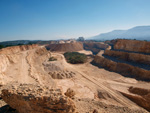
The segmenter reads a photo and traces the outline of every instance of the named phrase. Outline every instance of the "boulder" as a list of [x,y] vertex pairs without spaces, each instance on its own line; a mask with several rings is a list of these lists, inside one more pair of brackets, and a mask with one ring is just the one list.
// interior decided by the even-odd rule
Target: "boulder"
[[70,98],[74,98],[75,94],[75,91],[73,89],[69,88],[68,88],[65,94],[66,96]]

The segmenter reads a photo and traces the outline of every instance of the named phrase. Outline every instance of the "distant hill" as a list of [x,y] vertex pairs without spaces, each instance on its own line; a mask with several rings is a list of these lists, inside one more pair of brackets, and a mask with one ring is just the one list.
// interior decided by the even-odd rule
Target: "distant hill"
[[99,35],[89,38],[91,39],[98,40],[103,40],[101,41],[116,39],[118,38],[123,39],[133,39],[142,40],[146,40],[150,41],[150,26],[139,26],[126,30],[115,30],[107,33],[103,33]]

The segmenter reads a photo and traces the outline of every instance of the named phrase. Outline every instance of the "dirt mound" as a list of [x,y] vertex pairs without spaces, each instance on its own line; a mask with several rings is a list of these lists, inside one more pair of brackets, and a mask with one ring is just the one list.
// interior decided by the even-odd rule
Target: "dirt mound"
[[68,70],[64,71],[59,71],[49,72],[50,76],[54,79],[60,79],[71,78],[75,76],[75,73],[71,71],[66,71]]
[[101,99],[109,99],[107,98],[115,99],[115,97],[114,97],[110,94],[107,92],[103,90],[98,90],[97,93],[98,98]]
[[45,62],[43,63],[44,67],[44,69],[48,72],[62,71],[65,69],[64,65],[61,63],[57,61],[51,61],[49,62]]
[[46,47],[48,50],[52,51],[65,52],[71,52],[83,50],[83,44],[80,42],[73,42],[71,43],[64,43],[54,44],[50,44],[47,46]]
[[2,97],[5,102],[9,104],[12,108],[16,109],[19,113],[51,113],[55,112],[60,113],[73,113],[75,110],[75,106],[72,100],[64,95],[62,93],[60,89],[49,89],[49,87],[43,87],[39,85],[27,84],[22,84],[18,85],[14,84],[16,85],[9,85],[5,87],[4,88],[2,91]]
[[137,104],[142,107],[149,111],[150,111],[150,90],[139,88],[130,87],[129,90],[130,93],[136,94],[137,95],[132,95],[124,93],[122,93],[122,94]]
[[59,61],[47,61],[49,62],[44,62],[43,65],[46,72],[48,72],[49,75],[54,79],[60,79],[71,78],[75,76],[75,72],[72,71],[67,69],[66,68],[64,65],[65,64]]
[[145,53],[150,53],[150,42],[144,41],[131,40],[127,40],[121,39],[119,41],[118,39],[114,46],[114,49],[120,50],[131,51]]
[[150,94],[150,90],[141,88],[131,87],[129,88],[129,92],[130,92],[134,94],[141,95],[141,96],[148,95]]

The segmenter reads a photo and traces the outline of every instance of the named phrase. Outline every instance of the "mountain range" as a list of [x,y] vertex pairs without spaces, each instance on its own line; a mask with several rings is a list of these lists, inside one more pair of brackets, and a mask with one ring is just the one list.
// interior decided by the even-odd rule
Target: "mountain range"
[[150,41],[150,26],[137,26],[130,29],[126,30],[114,30],[110,32],[104,33],[102,33],[96,36],[90,37],[90,39],[98,40],[102,40],[102,41],[115,39],[119,38],[120,39],[131,39],[142,40],[146,40]]

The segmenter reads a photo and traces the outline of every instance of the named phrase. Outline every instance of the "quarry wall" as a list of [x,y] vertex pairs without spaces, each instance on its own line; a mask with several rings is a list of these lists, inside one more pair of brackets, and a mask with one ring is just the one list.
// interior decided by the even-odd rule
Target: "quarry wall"
[[122,74],[122,75],[131,77],[142,80],[146,80],[149,81],[150,79],[150,71],[148,70],[147,70],[140,68],[124,63],[115,62],[109,59],[105,58],[101,56],[95,56],[94,61],[93,60],[94,64],[95,64],[110,71],[116,72]]
[[102,42],[86,42],[84,43],[83,44],[85,50],[90,50],[94,53],[92,54],[98,54],[96,53],[100,52],[100,50],[111,49],[111,45],[110,47],[109,45]]
[[119,41],[118,39],[114,46],[114,49],[119,50],[131,51],[135,52],[146,53],[150,53],[150,42],[144,41],[132,40],[128,40],[120,39]]
[[104,55],[105,55],[118,58],[119,59],[125,60],[126,61],[130,61],[138,63],[149,64],[150,66],[150,55],[146,55],[138,53],[131,53],[120,51],[109,50],[105,50]]

